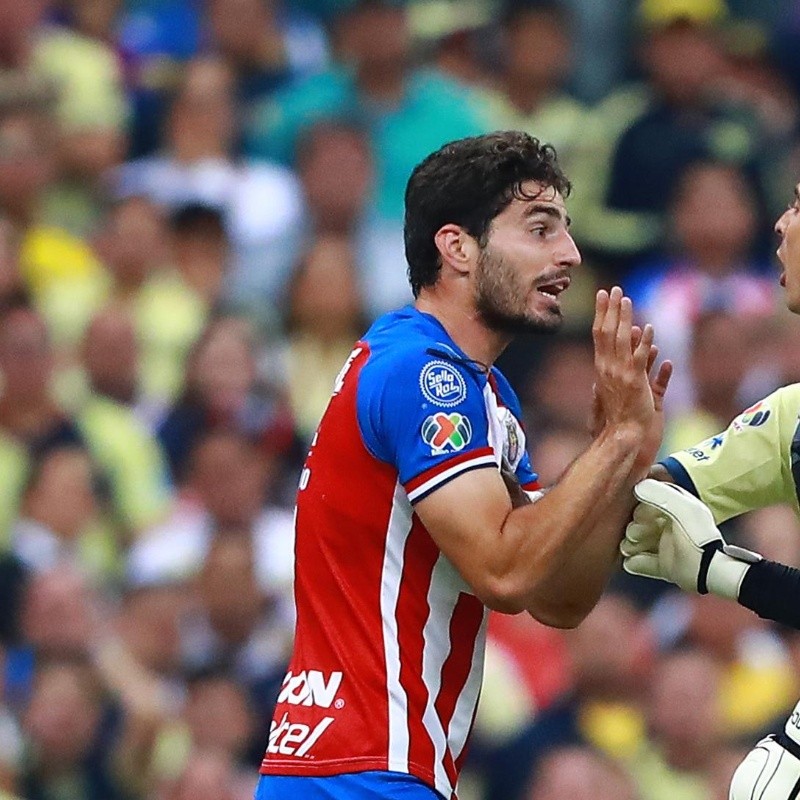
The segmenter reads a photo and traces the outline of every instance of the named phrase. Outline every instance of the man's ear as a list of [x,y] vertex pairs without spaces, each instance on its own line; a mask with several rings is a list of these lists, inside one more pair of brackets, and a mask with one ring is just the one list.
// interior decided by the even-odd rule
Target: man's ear
[[478,258],[480,251],[477,241],[460,226],[450,223],[441,227],[434,236],[434,241],[441,258],[443,269],[450,268],[460,275],[466,276],[470,274]]

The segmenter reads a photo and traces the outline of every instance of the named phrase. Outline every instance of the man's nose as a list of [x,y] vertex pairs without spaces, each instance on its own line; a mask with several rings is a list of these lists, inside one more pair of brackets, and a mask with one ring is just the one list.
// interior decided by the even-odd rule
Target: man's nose
[[774,231],[782,238],[785,232],[787,222],[788,210],[777,220],[774,227]]
[[566,233],[565,240],[563,247],[563,251],[560,255],[559,262],[561,266],[572,268],[580,265],[582,258],[579,250],[571,234]]

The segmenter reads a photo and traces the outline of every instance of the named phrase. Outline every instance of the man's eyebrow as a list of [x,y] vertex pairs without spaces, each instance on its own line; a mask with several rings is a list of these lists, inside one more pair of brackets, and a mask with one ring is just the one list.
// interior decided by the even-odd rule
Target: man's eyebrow
[[525,217],[531,217],[537,214],[544,214],[559,220],[564,220],[568,228],[571,224],[571,219],[567,214],[562,215],[561,210],[556,206],[539,202],[533,202],[525,209]]

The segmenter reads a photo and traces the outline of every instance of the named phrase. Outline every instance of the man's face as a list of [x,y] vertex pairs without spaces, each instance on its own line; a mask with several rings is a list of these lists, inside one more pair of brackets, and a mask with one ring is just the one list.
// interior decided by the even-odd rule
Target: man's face
[[780,284],[786,288],[786,304],[793,313],[800,313],[800,183],[795,188],[794,198],[792,203],[778,220],[774,228],[781,240],[777,252],[777,256],[783,268],[780,279]]
[[556,330],[562,322],[559,294],[569,286],[571,269],[581,263],[581,257],[568,229],[569,221],[562,196],[553,187],[542,187],[533,180],[522,184],[523,195],[532,199],[514,199],[491,223],[486,244],[479,257],[476,273],[476,306],[485,324],[493,330],[508,333],[530,331],[547,332]]

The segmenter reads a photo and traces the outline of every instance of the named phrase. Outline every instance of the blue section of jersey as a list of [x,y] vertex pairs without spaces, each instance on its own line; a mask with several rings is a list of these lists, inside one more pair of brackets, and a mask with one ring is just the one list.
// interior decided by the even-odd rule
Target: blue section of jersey
[[699,494],[690,475],[683,465],[676,459],[670,456],[659,463],[670,473],[674,482],[698,498]]
[[461,453],[488,447],[488,422],[483,393],[488,379],[485,371],[458,348],[438,320],[409,306],[380,318],[364,337],[370,349],[369,359],[360,373],[357,402],[359,427],[366,446],[379,459],[396,467],[402,484]]
[[260,778],[255,795],[255,800],[327,800],[442,800],[442,795],[412,776],[403,773],[372,771],[324,777],[296,777],[265,775]]

